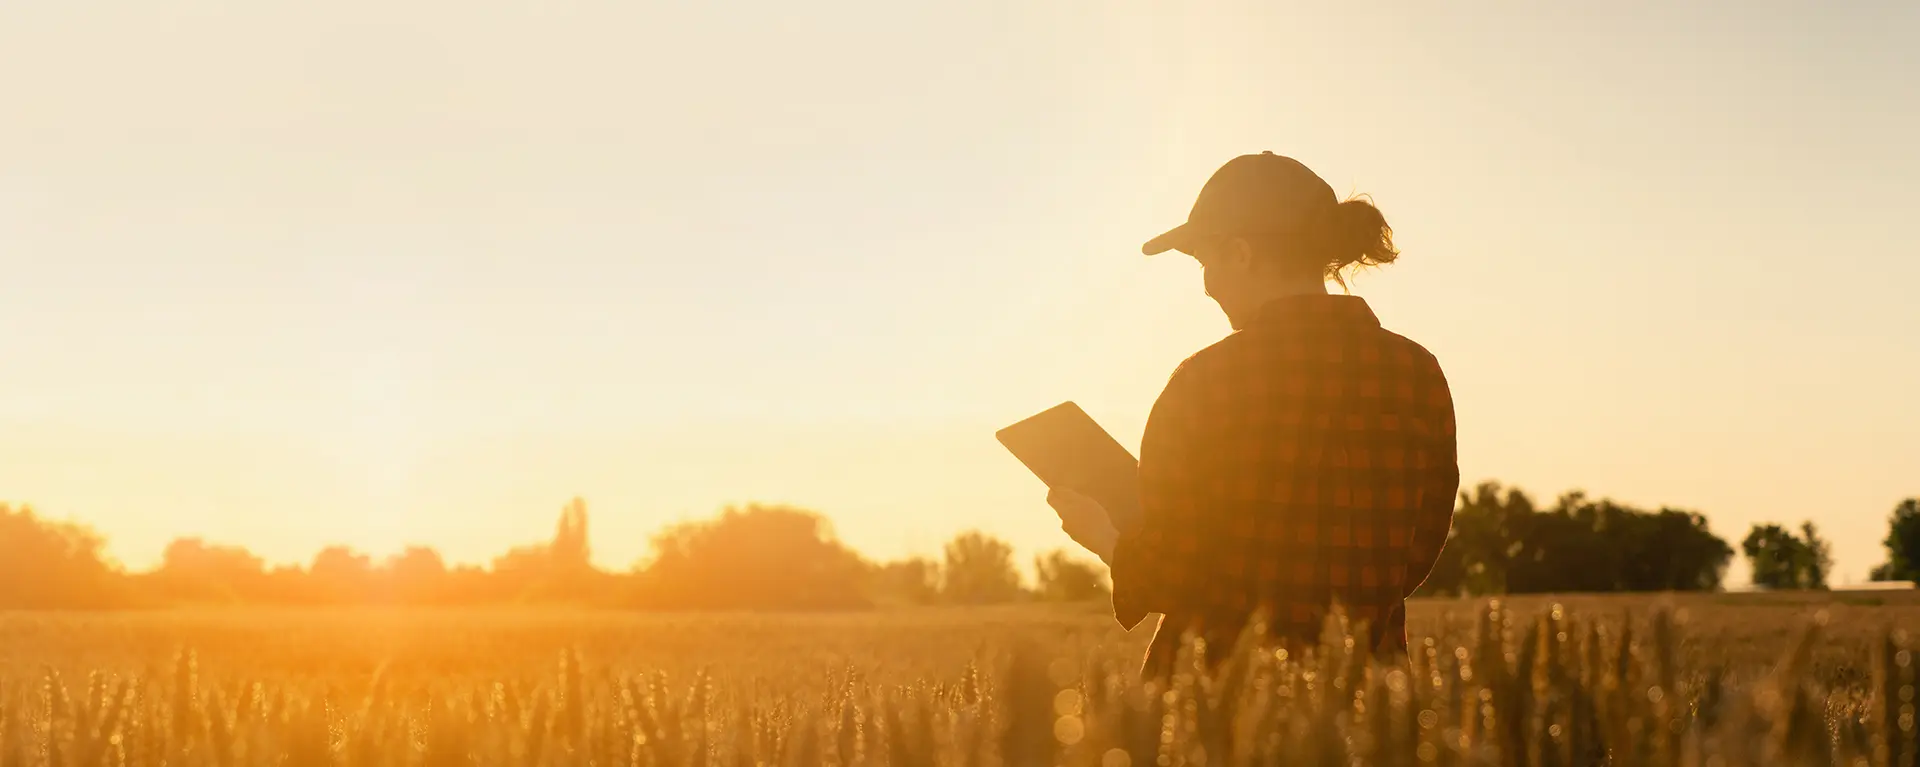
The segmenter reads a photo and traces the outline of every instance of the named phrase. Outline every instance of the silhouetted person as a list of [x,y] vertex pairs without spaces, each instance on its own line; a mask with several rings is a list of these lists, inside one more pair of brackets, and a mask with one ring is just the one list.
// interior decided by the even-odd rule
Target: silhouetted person
[[1096,502],[1066,489],[1049,494],[1068,534],[1111,565],[1114,616],[1129,630],[1151,611],[1165,614],[1146,661],[1147,674],[1165,673],[1187,628],[1207,639],[1212,660],[1219,660],[1257,606],[1269,608],[1271,636],[1301,643],[1317,639],[1330,605],[1338,600],[1354,623],[1367,623],[1371,648],[1405,652],[1404,600],[1427,577],[1448,534],[1459,481],[1452,398],[1440,365],[1420,344],[1384,329],[1363,298],[1328,293],[1325,283],[1352,267],[1391,263],[1397,256],[1384,215],[1365,199],[1339,200],[1324,181],[1298,161],[1270,153],[1237,157],[1218,170],[1201,191],[1186,223],[1144,244],[1148,256],[1176,249],[1199,260],[1206,292],[1226,313],[1234,332],[1179,364],[1151,411],[1140,449],[1141,521],[1137,529],[1116,530]]

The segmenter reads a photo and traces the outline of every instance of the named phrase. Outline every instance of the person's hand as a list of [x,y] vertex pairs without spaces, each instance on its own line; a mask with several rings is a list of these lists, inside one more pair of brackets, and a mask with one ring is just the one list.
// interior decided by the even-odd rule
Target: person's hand
[[1071,538],[1104,561],[1109,561],[1118,533],[1106,511],[1102,505],[1088,496],[1068,488],[1054,488],[1049,491],[1046,502],[1056,510],[1062,522],[1062,528]]

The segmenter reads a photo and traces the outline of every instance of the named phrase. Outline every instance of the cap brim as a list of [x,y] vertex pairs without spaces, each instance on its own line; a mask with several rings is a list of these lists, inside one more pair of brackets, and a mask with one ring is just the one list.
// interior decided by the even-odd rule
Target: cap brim
[[1189,251],[1188,246],[1192,238],[1192,232],[1189,224],[1184,223],[1146,242],[1142,247],[1143,254],[1150,256],[1159,254],[1171,250],[1178,250],[1184,253]]

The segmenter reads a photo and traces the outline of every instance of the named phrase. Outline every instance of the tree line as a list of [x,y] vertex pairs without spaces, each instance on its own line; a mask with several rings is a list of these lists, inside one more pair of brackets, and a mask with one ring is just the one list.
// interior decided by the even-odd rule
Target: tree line
[[[379,561],[344,546],[326,547],[305,565],[270,565],[242,547],[183,537],[168,544],[157,568],[131,573],[109,561],[103,536],[83,524],[46,519],[29,508],[0,504],[0,609],[106,608],[214,604],[309,605],[410,605],[569,604],[665,610],[834,610],[896,605],[991,604],[1030,601],[1078,602],[1104,600],[1109,588],[1104,566],[1057,549],[1034,559],[1032,582],[1018,569],[1011,544],[980,531],[966,531],[946,543],[939,555],[874,562],[841,543],[824,516],[787,505],[729,507],[713,517],[670,525],[651,536],[649,556],[626,572],[608,572],[591,565],[587,505],[577,498],[562,508],[552,540],[511,549],[484,566],[448,564],[432,547],[416,546]],[[1671,508],[1649,510],[1573,491],[1544,506],[1522,491],[1489,481],[1459,494],[1450,537],[1420,595],[1478,596],[1507,593],[1719,590],[1735,548],[1711,532],[1703,514]],[[1831,568],[1829,545],[1810,522],[1794,530],[1778,524],[1754,525],[1740,545],[1757,586],[1785,589],[1825,589]],[[1920,581],[1920,498],[1897,504],[1884,542],[1889,560],[1872,572],[1875,580]]]
[[753,505],[726,509],[716,517],[671,525],[652,536],[650,557],[627,572],[607,572],[590,563],[589,521],[585,502],[577,498],[562,508],[552,540],[511,549],[484,566],[449,564],[431,547],[413,546],[380,561],[345,546],[326,546],[307,565],[270,565],[243,547],[184,537],[170,542],[154,569],[128,573],[105,556],[105,538],[86,525],[44,518],[29,508],[0,504],[0,609],[87,609],[235,604],[308,606],[349,605],[451,606],[501,604],[563,604],[660,609],[848,609],[886,605],[985,604],[1030,601],[1078,602],[1103,599],[1107,592],[1104,568],[1056,549],[1035,559],[1033,583],[1020,573],[1011,544],[976,530],[962,533],[946,544],[941,556],[874,562],[841,543],[822,514],[786,506]]
[[[1649,510],[1579,492],[1566,493],[1547,506],[1518,489],[1489,481],[1460,492],[1449,539],[1420,595],[1478,596],[1509,593],[1681,591],[1718,590],[1736,549],[1711,531],[1702,513],[1666,507]],[[1739,551],[1751,564],[1753,586],[1768,589],[1827,589],[1832,567],[1830,545],[1811,522],[1802,522],[1797,533],[1777,523],[1755,524],[1741,541]],[[1920,581],[1920,498],[1899,502],[1890,518],[1885,545],[1888,561],[1871,571],[1877,581]]]

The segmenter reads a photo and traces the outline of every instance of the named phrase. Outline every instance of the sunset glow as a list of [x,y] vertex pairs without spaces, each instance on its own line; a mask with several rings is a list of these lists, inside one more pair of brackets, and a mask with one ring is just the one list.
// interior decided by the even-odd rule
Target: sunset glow
[[1395,227],[1405,261],[1354,284],[1390,328],[1416,335],[1445,362],[1459,407],[1462,471],[1551,496],[1568,489],[1703,511],[1724,538],[1755,522],[1815,520],[1833,541],[1840,579],[1860,580],[1880,559],[1888,509],[1917,490],[1919,262],[1903,253],[1920,192],[1920,101],[1904,97],[1919,66],[1913,7],[1860,5],[1795,16],[1765,4],[1730,13],[1647,2],[1467,10],[1433,4],[1377,12],[1271,3],[1165,4],[556,4],[331,2],[302,8],[202,0],[162,4],[34,3],[0,12],[0,402],[0,499],[96,526],[124,565],[150,567],[171,539],[188,534],[245,546],[273,562],[305,562],[330,542],[384,556],[416,542],[475,564],[552,533],[554,513],[576,495],[594,509],[594,562],[626,569],[661,525],[755,500],[819,509],[853,548],[879,556],[932,552],[961,529],[993,530],[1028,555],[1067,544],[1036,480],[993,441],[993,430],[1063,400],[1075,400],[1131,448],[1173,365],[1228,330],[1185,256],[1139,257],[1139,242],[1183,218],[1201,181],[1227,156],[1270,149],[1305,159],[1340,192],[1370,192]]

